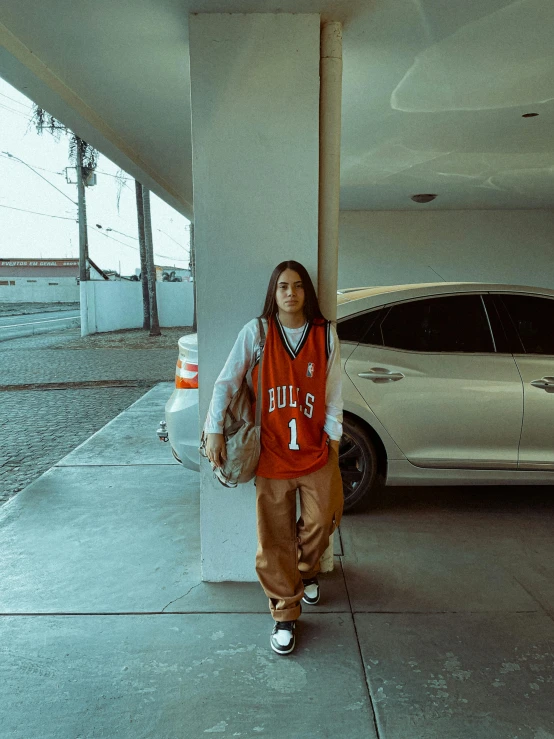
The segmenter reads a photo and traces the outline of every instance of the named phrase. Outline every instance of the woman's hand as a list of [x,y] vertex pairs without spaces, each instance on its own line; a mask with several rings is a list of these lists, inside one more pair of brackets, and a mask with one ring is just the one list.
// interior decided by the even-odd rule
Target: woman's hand
[[227,457],[224,435],[219,433],[207,433],[206,448],[207,458],[217,467],[222,466]]

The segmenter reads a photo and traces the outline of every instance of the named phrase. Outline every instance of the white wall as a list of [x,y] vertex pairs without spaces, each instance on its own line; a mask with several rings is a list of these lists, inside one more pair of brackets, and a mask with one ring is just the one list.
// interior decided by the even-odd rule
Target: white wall
[[[120,281],[90,281],[82,284],[82,310],[86,309],[88,321],[88,333],[105,332],[130,328],[141,328],[143,324],[142,289],[140,282]],[[191,326],[193,321],[193,283],[183,282],[181,283],[156,283],[157,299],[159,320],[162,327],[181,326]]]
[[162,282],[156,282],[157,301],[160,326],[168,327],[173,326],[191,326],[193,322],[194,300],[194,287],[193,283],[185,282],[178,283]]
[[88,333],[106,332],[120,329],[139,328],[143,326],[142,294],[140,282],[113,281],[91,281],[82,283],[86,297],[86,306],[88,322]]
[[416,212],[408,211],[342,211],[340,218],[339,251],[339,287],[446,281],[476,281],[510,283],[554,288],[554,210],[523,210],[439,211]]
[[[37,282],[28,282],[32,278],[1,276],[0,280],[16,283],[12,285],[0,285],[0,302],[38,302],[45,303],[68,302],[79,302],[79,287],[76,283],[75,277],[34,278]],[[59,284],[55,285],[49,285],[50,282]]]

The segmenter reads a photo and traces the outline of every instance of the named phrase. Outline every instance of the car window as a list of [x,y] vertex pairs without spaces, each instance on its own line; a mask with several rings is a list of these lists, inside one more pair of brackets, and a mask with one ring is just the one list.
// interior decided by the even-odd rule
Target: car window
[[509,314],[526,353],[549,355],[554,355],[554,299],[524,295],[502,295],[501,299]]
[[469,352],[473,353],[494,352],[494,347],[490,330],[480,296],[476,295],[461,295],[432,298],[408,302],[392,306],[382,321],[380,326],[384,345],[393,348],[424,352]]
[[388,311],[388,307],[380,311],[365,337],[364,344],[370,345],[383,346],[383,338],[381,326],[382,326],[382,320]]
[[376,322],[381,312],[381,308],[367,312],[358,314],[349,318],[343,319],[337,324],[337,333],[340,341],[346,341],[358,343],[375,343],[372,341],[368,341],[366,336]]
[[513,322],[507,309],[498,295],[492,294],[486,294],[483,297],[495,341],[496,351],[500,353],[522,353],[524,349]]

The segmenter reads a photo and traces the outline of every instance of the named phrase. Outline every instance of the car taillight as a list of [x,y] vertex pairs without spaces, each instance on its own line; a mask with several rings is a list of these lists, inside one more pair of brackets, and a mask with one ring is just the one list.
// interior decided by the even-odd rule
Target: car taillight
[[185,389],[198,388],[198,365],[186,362],[184,364],[180,358],[177,362],[175,381],[175,387],[178,389]]

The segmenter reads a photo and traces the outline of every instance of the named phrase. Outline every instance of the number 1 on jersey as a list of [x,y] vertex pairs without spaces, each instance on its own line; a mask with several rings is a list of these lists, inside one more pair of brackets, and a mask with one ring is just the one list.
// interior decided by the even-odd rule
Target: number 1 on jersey
[[289,449],[294,450],[300,450],[297,440],[297,432],[296,419],[291,419],[288,425],[290,429],[291,433],[289,447]]

